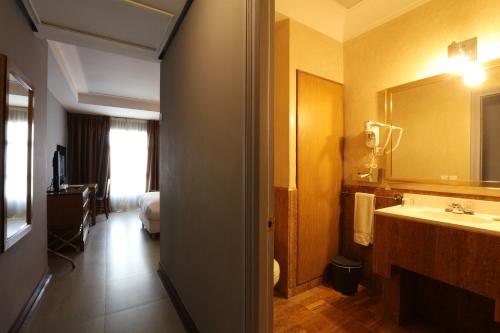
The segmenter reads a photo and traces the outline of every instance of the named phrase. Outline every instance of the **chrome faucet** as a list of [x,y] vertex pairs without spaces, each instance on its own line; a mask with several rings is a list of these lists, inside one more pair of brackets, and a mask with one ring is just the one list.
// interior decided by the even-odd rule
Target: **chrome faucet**
[[450,212],[456,214],[461,214],[474,215],[474,213],[471,209],[467,208],[456,202],[450,202],[448,206],[445,210],[446,212]]

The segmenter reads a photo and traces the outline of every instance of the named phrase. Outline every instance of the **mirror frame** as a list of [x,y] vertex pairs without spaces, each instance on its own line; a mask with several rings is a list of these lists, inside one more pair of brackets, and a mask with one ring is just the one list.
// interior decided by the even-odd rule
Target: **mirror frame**
[[[478,188],[491,188],[498,189],[500,186],[500,181],[457,181],[429,179],[396,178],[392,176],[392,152],[385,155],[385,166],[384,181],[395,183],[413,183],[420,184],[443,185],[462,186]],[[458,73],[443,73],[393,87],[384,90],[385,99],[384,108],[385,122],[392,125],[393,106],[392,101],[393,94],[399,92],[414,88],[415,88],[456,78],[464,77]],[[488,61],[482,64],[485,71],[497,68],[500,68],[500,58],[494,60]],[[393,144],[391,139],[391,148]]]
[[[26,236],[32,229],[33,176],[33,123],[34,101],[35,90],[33,85],[20,70],[10,63],[5,55],[0,54],[0,113],[1,117],[0,132],[0,142],[1,146],[0,153],[0,204],[1,222],[0,251],[5,252],[20,240]],[[8,107],[7,102],[9,74],[13,75],[29,92],[28,99],[28,136],[27,183],[26,220],[26,225],[9,238],[6,237],[7,233],[7,225],[5,187],[5,173],[6,163],[5,159],[6,143],[6,128],[8,117]]]

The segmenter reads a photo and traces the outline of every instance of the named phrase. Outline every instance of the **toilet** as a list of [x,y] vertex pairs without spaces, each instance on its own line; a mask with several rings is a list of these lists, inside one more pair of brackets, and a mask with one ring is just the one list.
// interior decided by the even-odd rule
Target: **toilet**
[[273,286],[276,286],[277,282],[278,283],[280,276],[280,267],[278,262],[274,259],[273,270]]

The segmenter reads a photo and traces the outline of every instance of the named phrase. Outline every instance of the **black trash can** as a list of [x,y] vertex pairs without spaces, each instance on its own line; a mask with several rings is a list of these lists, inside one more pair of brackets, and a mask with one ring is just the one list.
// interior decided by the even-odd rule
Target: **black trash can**
[[341,256],[337,256],[331,261],[333,280],[333,288],[343,294],[348,295],[353,295],[357,292],[359,280],[360,280],[361,274],[362,262],[354,260]]

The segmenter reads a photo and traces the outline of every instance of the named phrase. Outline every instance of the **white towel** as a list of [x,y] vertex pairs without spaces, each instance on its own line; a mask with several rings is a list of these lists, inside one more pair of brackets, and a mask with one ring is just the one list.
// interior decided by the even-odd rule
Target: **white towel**
[[358,192],[355,195],[354,222],[354,242],[361,245],[368,246],[373,240],[374,207],[375,205],[375,194],[362,193]]

